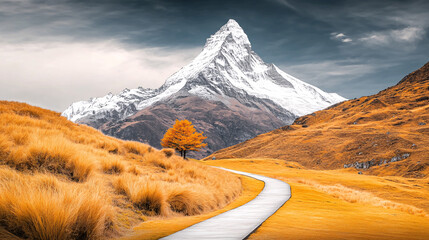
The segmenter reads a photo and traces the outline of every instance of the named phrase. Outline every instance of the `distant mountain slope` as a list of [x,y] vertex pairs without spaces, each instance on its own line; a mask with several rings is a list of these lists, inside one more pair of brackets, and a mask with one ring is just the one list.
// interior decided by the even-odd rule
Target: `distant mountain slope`
[[275,158],[298,162],[308,167],[320,169],[349,168],[354,168],[365,173],[385,175],[399,175],[409,177],[427,177],[429,173],[429,62],[420,69],[406,76],[396,85],[374,95],[344,102],[318,112],[298,118],[291,126],[286,126],[256,137],[250,140],[216,152],[206,159],[214,157],[218,159],[227,158]]
[[210,101],[200,97],[192,96],[174,97],[157,103],[121,121],[106,123],[99,128],[108,135],[113,135],[119,138],[126,139],[130,139],[151,144],[156,147],[161,148],[160,141],[167,129],[171,127],[175,119],[186,119],[191,120],[198,130],[204,131],[204,135],[209,137],[204,141],[208,143],[208,147],[201,150],[198,155],[194,154],[192,156],[206,156],[216,149],[222,146],[230,146],[284,125],[275,115],[262,110],[259,107],[265,107],[263,103],[257,108],[248,107],[235,100],[231,100],[229,107],[220,101]]
[[[234,20],[230,20],[208,39],[201,53],[190,63],[168,78],[164,84],[158,89],[127,89],[117,95],[109,94],[104,97],[73,103],[62,115],[75,122],[87,124],[100,129],[113,136],[142,141],[146,141],[155,146],[159,146],[159,137],[165,130],[165,126],[171,126],[175,119],[180,117],[193,118],[195,122],[217,122],[221,125],[228,126],[237,126],[254,121],[253,124],[237,129],[221,128],[222,132],[215,126],[211,125],[204,129],[200,129],[213,136],[224,134],[230,136],[232,132],[239,134],[234,140],[221,143],[217,141],[209,142],[209,152],[252,137],[257,133],[261,133],[292,122],[296,117],[322,109],[345,99],[334,93],[327,93],[313,86],[303,82],[282,71],[273,64],[264,63],[258,55],[252,51],[250,43],[242,28]],[[134,117],[134,115],[150,114],[152,109],[157,109],[157,104],[168,104],[176,106],[174,110],[178,115],[170,114],[164,127],[151,130],[156,134],[148,138],[131,134],[136,131],[142,133],[142,129],[133,129],[139,126],[159,126],[159,122],[154,122],[148,118]],[[225,119],[208,119],[213,114],[208,110],[202,110],[197,114],[192,113],[192,109],[184,109],[178,102],[184,102],[182,98],[192,99],[202,103],[209,103],[225,107],[234,113],[227,114]],[[126,121],[135,123],[138,119],[145,122],[138,124],[125,124]],[[240,114],[240,117],[235,119],[226,117]],[[263,123],[263,119],[271,119],[272,123]],[[253,117],[252,112],[257,112],[259,116]],[[242,112],[236,112],[239,108]],[[132,129],[124,130],[132,126]]]

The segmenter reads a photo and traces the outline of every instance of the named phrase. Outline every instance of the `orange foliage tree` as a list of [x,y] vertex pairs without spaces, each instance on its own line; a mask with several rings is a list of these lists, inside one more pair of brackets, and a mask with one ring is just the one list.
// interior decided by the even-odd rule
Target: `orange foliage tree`
[[169,148],[173,148],[180,152],[182,157],[186,159],[186,151],[197,151],[202,148],[208,145],[202,141],[207,138],[202,133],[197,132],[191,121],[185,119],[183,120],[178,120],[176,119],[175,123],[172,128],[168,129],[161,141],[161,146]]

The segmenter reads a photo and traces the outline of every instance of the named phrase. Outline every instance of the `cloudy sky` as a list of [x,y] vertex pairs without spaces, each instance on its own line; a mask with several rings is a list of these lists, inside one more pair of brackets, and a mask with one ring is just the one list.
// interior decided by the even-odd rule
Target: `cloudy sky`
[[0,99],[21,101],[57,111],[64,111],[72,102],[105,95],[109,92],[117,93],[126,88],[146,87],[157,88],[172,74],[190,61],[201,51],[206,39],[231,18],[236,20],[248,35],[253,49],[264,61],[274,63],[288,73],[330,92],[336,92],[348,99],[373,94],[398,82],[401,78],[429,61],[429,1],[421,1],[311,0],[261,0],[257,1],[209,0],[170,0],[0,0]]

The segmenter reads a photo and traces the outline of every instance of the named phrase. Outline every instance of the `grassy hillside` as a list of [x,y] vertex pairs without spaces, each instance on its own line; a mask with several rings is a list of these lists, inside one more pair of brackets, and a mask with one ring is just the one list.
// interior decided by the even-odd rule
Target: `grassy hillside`
[[211,160],[213,156],[217,159],[238,158],[272,158],[298,162],[304,166],[316,169],[355,168],[365,174],[388,175],[396,175],[408,177],[421,178],[428,176],[429,170],[429,62],[425,66],[407,76],[395,86],[387,89],[375,95],[347,101],[341,103],[324,110],[298,118],[293,125],[283,127],[237,145],[221,150],[206,158]]
[[62,117],[58,113],[20,103],[0,101],[0,238],[61,239],[103,239],[127,234],[130,228],[140,222],[154,218],[166,218],[199,214],[221,208],[241,194],[241,183],[239,178],[223,171],[204,166],[196,162],[183,160],[175,155],[173,150],[167,149],[160,151],[141,143],[118,140],[104,135],[90,127],[75,124]]

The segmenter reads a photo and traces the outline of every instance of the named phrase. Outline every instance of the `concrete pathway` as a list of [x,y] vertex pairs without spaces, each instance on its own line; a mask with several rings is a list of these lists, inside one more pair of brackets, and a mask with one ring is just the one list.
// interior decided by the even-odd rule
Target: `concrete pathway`
[[241,206],[196,224],[161,239],[178,239],[182,240],[191,239],[245,239],[252,233],[269,217],[273,214],[291,197],[291,193],[289,184],[279,180],[259,175],[238,171],[222,168],[221,169],[235,173],[251,177],[265,182],[264,188],[256,198],[249,202]]

